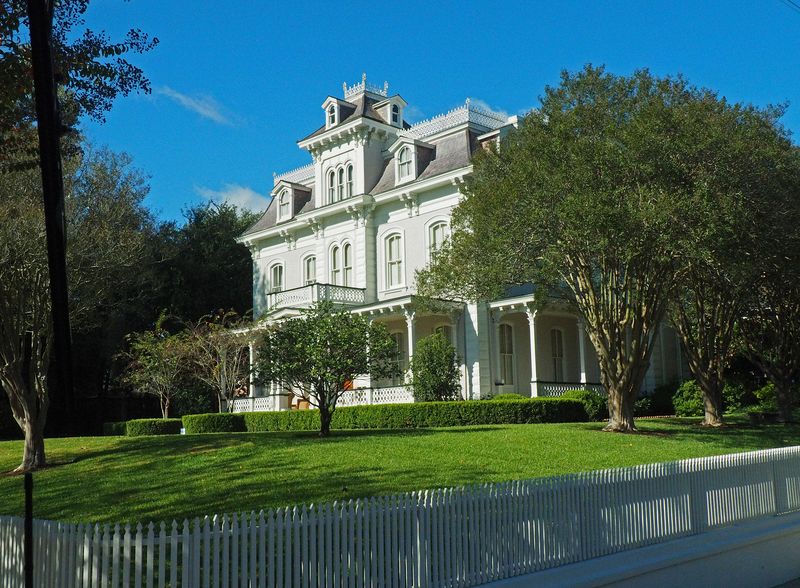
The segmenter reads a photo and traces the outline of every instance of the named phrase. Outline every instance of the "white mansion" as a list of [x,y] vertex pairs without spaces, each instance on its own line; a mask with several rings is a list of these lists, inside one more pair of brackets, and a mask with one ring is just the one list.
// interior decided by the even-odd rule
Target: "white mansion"
[[[462,396],[476,399],[501,392],[553,396],[572,388],[597,386],[600,370],[580,317],[571,307],[555,303],[541,310],[533,306],[532,288],[520,288],[505,298],[486,303],[453,303],[448,314],[421,313],[415,306],[415,270],[423,267],[448,235],[450,214],[460,199],[459,187],[471,170],[471,154],[499,138],[516,124],[516,119],[478,108],[469,103],[426,121],[410,125],[404,120],[405,99],[367,83],[365,75],[360,83],[344,88],[342,98],[329,96],[322,104],[322,126],[297,143],[311,154],[312,164],[274,177],[271,202],[265,214],[239,238],[253,253],[253,315],[267,321],[278,319],[325,298],[385,324],[396,341],[401,367],[413,353],[417,340],[440,330],[454,343],[462,363]],[[644,389],[680,380],[685,370],[677,338],[672,330],[660,329]],[[340,404],[400,402],[413,399],[401,381],[371,381],[366,376]],[[271,410],[290,407],[287,397],[263,397],[262,391],[251,388],[251,399],[236,400],[236,410]]]

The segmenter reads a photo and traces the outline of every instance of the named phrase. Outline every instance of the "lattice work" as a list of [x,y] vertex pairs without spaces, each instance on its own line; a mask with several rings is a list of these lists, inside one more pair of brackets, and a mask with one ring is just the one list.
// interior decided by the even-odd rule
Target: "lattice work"
[[367,391],[362,389],[357,390],[351,390],[344,393],[337,402],[337,406],[353,406],[370,404]]
[[377,388],[373,390],[373,404],[383,404],[406,403],[414,402],[413,391],[403,386],[396,386],[398,387]]
[[335,302],[353,304],[363,304],[365,301],[365,290],[363,289],[333,285],[325,285],[324,288],[325,289],[324,294],[325,299]]
[[497,129],[509,123],[504,115],[473,106],[468,101],[465,105],[451,110],[446,113],[418,123],[401,133],[400,136],[418,139],[429,136],[464,123],[471,122],[491,130]]
[[314,164],[312,163],[274,176],[274,184],[276,184],[280,181],[285,181],[295,183],[301,183],[314,177]]

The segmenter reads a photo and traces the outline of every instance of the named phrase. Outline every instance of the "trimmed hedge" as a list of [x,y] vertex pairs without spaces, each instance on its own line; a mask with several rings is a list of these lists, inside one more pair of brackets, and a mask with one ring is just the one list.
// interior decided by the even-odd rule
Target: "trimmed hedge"
[[103,436],[123,436],[127,435],[127,421],[119,421],[117,422],[107,422],[103,423]]
[[[514,400],[510,399],[500,402],[474,401],[454,401],[358,406],[339,408],[334,412],[331,425],[333,429],[393,429],[443,427],[497,424],[518,424],[560,422],[581,422],[589,420],[585,407],[580,400],[544,397]],[[223,432],[311,431],[320,429],[318,410],[190,415],[182,417],[187,434]]]
[[153,418],[149,419],[138,419],[127,421],[126,431],[128,436],[164,435],[179,434],[183,424],[181,419],[177,418],[168,419],[158,418]]

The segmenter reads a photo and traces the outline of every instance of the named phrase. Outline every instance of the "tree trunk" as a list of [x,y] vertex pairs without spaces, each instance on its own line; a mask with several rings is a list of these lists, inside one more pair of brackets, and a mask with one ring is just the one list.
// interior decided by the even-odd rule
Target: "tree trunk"
[[723,402],[720,383],[716,382],[712,383],[708,382],[704,385],[700,382],[703,394],[704,414],[704,420],[702,424],[704,426],[718,427],[723,425]]
[[38,425],[26,420],[22,428],[25,436],[23,458],[21,465],[17,469],[17,471],[30,471],[38,469],[46,465],[46,460],[43,430],[43,423]]
[[608,403],[609,419],[608,424],[604,427],[604,431],[629,433],[636,431],[634,420],[634,399],[629,395],[624,394],[618,390],[612,389],[607,387],[608,395]]
[[169,398],[162,397],[161,400],[161,406],[162,418],[166,419],[169,418],[169,410],[170,402]]
[[331,414],[326,403],[321,403],[319,408],[320,412],[320,419],[321,427],[319,435],[321,437],[328,437],[330,433]]
[[793,422],[792,408],[793,408],[791,385],[784,381],[779,383],[781,384],[776,383],[775,386],[776,400],[778,405],[780,422],[785,423],[789,423]]

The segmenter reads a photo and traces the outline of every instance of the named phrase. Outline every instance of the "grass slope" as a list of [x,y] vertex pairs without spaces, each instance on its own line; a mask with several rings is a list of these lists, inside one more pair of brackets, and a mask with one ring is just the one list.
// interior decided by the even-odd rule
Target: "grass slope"
[[[325,441],[306,433],[252,433],[130,438],[119,437],[54,439],[46,442],[50,461],[63,464],[35,474],[35,517],[84,522],[130,522],[189,517],[207,514],[253,510],[295,503],[326,501],[438,487],[554,475],[564,473],[800,444],[800,426],[752,428],[743,424],[716,430],[703,429],[690,420],[638,421],[642,434],[623,435],[600,432],[600,424],[510,425],[404,431],[365,431],[337,432]],[[0,476],[0,514],[19,514],[23,511],[22,476]],[[18,464],[22,449],[21,442],[0,442],[0,471],[8,471]]]

